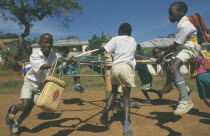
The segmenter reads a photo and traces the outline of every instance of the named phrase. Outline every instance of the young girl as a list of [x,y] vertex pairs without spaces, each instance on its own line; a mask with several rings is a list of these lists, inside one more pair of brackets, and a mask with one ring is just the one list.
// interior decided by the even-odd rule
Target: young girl
[[197,73],[198,75],[196,77],[196,82],[198,90],[199,96],[203,101],[204,99],[204,101],[210,108],[210,72],[208,72],[205,68],[203,63],[204,63],[203,59],[204,59],[202,55],[200,54],[196,60],[196,61],[198,65],[198,69]]

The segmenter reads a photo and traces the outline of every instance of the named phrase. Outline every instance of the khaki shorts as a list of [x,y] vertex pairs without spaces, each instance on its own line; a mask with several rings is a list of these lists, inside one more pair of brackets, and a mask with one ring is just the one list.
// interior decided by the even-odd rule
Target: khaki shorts
[[141,86],[141,90],[150,90],[151,89],[151,85],[153,84],[149,83],[147,84],[142,84]]
[[175,51],[172,57],[172,59],[174,59],[178,58],[182,60],[183,64],[185,64],[185,63],[190,61],[197,57],[198,53],[192,48],[188,47],[180,47],[182,48],[178,48],[176,52]]
[[134,82],[135,71],[132,70],[131,66],[127,65],[129,64],[123,63],[118,63],[114,65],[113,64],[111,71],[111,81],[113,85],[121,85],[123,87],[135,87],[135,80]]
[[29,79],[25,77],[24,79],[24,83],[21,91],[21,95],[20,99],[32,99],[35,104],[36,102],[37,101],[40,94],[44,86],[44,83],[38,83]]

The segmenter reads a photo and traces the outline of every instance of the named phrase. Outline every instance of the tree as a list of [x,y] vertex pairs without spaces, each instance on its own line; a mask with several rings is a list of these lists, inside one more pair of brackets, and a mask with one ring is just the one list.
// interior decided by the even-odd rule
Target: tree
[[79,12],[81,13],[82,8],[83,7],[79,5],[78,0],[1,0],[0,3],[0,10],[2,11],[2,15],[5,19],[9,19],[13,21],[18,22],[19,25],[25,27],[24,32],[20,35],[23,39],[30,34],[30,29],[33,25],[34,22],[42,20],[47,17],[58,17],[58,18],[65,27],[69,27],[68,26],[67,22],[71,22],[73,18],[73,15]]
[[29,61],[29,58],[32,53],[32,50],[31,45],[34,44],[38,43],[39,38],[37,37],[36,37],[29,39],[30,38],[25,39],[23,43],[24,57],[24,61]]
[[85,49],[86,51],[100,48],[103,42],[104,43],[105,43],[109,41],[112,37],[104,32],[103,31],[101,35],[96,35],[95,33],[89,41],[88,39],[89,43],[89,44],[87,48]]
[[[22,55],[22,51],[21,53],[23,43],[23,39],[30,34],[30,30],[33,25],[34,22],[43,20],[44,18],[51,17],[57,17],[64,27],[68,27],[68,22],[70,22],[73,20],[74,14],[81,13],[82,9],[82,5],[79,5],[78,0],[0,0],[0,10],[4,19],[9,20],[11,20],[16,22],[22,27],[23,25],[24,29],[24,32],[20,35],[19,40],[19,45],[17,49],[18,50],[13,53],[17,55],[13,57],[15,61],[16,60]],[[3,43],[0,48],[4,48],[5,50]],[[14,64],[15,65],[18,63]]]
[[4,34],[3,32],[0,32],[0,39],[17,39],[19,36],[17,34],[13,33],[8,33]]

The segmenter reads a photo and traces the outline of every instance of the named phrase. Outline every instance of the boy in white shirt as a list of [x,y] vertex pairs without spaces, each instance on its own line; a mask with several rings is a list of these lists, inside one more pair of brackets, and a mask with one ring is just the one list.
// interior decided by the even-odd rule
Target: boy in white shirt
[[[27,73],[24,79],[24,83],[21,91],[21,95],[20,99],[22,100],[22,103],[17,105],[12,105],[9,109],[7,115],[5,119],[6,124],[10,126],[10,128],[11,136],[15,136],[19,135],[18,130],[19,126],[25,118],[29,115],[37,100],[44,86],[44,82],[47,75],[47,72],[52,66],[53,61],[56,59],[56,54],[53,52],[51,52],[51,48],[53,47],[53,36],[48,33],[46,33],[41,35],[38,43],[41,49],[30,56],[30,63],[32,67]],[[20,111],[22,111],[22,112],[19,117],[15,122],[14,120],[15,114]]]
[[100,48],[100,49],[97,53],[101,52],[106,51],[109,53],[113,52],[115,54],[114,55],[111,72],[112,89],[112,93],[110,95],[108,99],[107,104],[100,119],[101,123],[105,125],[107,127],[109,126],[108,117],[108,113],[110,109],[111,108],[115,98],[118,93],[118,85],[121,85],[123,89],[124,112],[124,125],[123,129],[124,133],[123,132],[124,136],[129,136],[133,134],[132,130],[131,130],[129,125],[130,103],[130,95],[131,87],[135,87],[134,77],[135,75],[135,68],[136,62],[134,56],[136,48],[136,43],[135,38],[131,37],[131,33],[132,29],[130,24],[126,23],[124,23],[120,25],[118,32],[118,36],[115,37],[110,40],[104,47]]
[[[183,2],[175,2],[170,6],[169,11],[169,16],[170,22],[175,23],[173,22],[178,22],[177,28],[177,32],[176,34],[174,43],[170,46],[169,47],[162,55],[158,56],[157,63],[161,63],[164,57],[168,54],[174,50],[176,50],[173,55],[172,58],[171,64],[169,67],[169,73],[172,75],[174,83],[178,89],[180,93],[180,99],[179,104],[174,112],[175,115],[180,115],[188,112],[194,106],[187,92],[186,84],[185,83],[184,79],[181,74],[179,68],[184,64],[195,58],[198,54],[195,49],[195,46],[198,45],[197,38],[197,31],[195,27],[191,23],[185,15],[186,14],[188,9],[187,5]],[[168,90],[168,88],[172,88],[172,84],[169,82],[165,85],[163,90]]]

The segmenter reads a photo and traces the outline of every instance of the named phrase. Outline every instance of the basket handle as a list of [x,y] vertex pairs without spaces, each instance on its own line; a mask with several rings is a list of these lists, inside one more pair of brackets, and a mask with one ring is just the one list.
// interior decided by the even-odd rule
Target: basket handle
[[58,58],[56,58],[53,62],[51,68],[50,67],[51,75],[52,76],[53,76],[55,72],[56,66],[57,66]]

